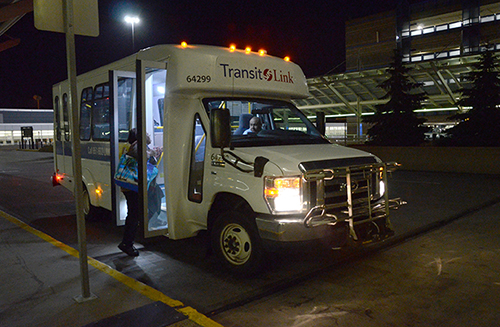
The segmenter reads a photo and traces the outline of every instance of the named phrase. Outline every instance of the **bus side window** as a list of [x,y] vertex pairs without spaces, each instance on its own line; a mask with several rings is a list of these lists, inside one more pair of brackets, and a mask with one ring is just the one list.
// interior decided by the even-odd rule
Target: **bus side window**
[[110,140],[110,126],[109,103],[109,85],[110,84],[107,83],[96,86],[94,92],[94,100],[92,110],[92,140],[103,140],[105,141]]
[[135,94],[136,90],[135,85],[135,78],[121,77],[118,80],[118,90],[117,94],[118,112],[118,118],[119,140],[122,141],[126,141],[128,137],[128,132],[132,127],[136,127],[133,119],[133,115],[135,112]]
[[63,102],[62,106],[63,110],[63,123],[64,137],[65,141],[70,141],[70,132],[69,125],[68,100],[68,96],[65,92],[63,95]]
[[80,139],[86,141],[90,140],[91,120],[91,113],[92,103],[93,91],[92,87],[88,87],[83,90],[81,95],[80,114]]
[[57,95],[54,100],[54,112],[55,116],[54,121],[55,127],[54,125],[55,134],[55,138],[57,141],[61,141],[61,128],[60,113],[59,98]]
[[205,129],[201,123],[200,116],[196,114],[194,122],[193,135],[193,139],[191,155],[191,160],[189,181],[188,194],[188,199],[191,201],[200,203],[202,202],[203,180],[204,168],[206,137]]

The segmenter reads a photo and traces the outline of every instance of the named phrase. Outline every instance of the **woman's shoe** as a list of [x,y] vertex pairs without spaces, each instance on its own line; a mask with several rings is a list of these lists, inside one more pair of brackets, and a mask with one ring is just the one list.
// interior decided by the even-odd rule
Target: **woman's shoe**
[[135,257],[139,255],[139,253],[137,249],[132,245],[127,245],[123,243],[120,243],[118,246],[119,249],[128,255],[131,256]]

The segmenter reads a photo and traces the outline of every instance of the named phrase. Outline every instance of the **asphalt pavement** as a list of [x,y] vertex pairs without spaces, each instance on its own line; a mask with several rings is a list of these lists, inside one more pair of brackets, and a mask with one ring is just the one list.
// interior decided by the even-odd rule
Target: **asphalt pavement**
[[500,325],[500,203],[484,206],[460,217],[431,226],[417,236],[401,239],[393,245],[341,263],[337,267],[321,272],[299,284],[269,297],[217,315],[213,319],[226,327],[261,327],[301,326],[328,327],[334,326],[351,327],[384,327],[388,326],[443,327],[495,327]]
[[[89,274],[91,293],[88,298],[83,297],[81,274],[77,251],[4,211],[0,211],[0,256],[4,259],[0,274],[0,326],[7,326],[187,326],[223,326],[227,327],[278,326],[414,326],[497,326],[500,318],[500,209],[498,187],[498,177],[488,178],[481,177],[477,190],[470,187],[460,189],[460,180],[470,181],[474,176],[456,174],[447,178],[464,194],[449,199],[448,203],[443,203],[434,197],[446,195],[431,192],[432,178],[427,186],[433,197],[417,204],[421,210],[401,211],[397,214],[417,217],[424,214],[426,207],[436,211],[440,218],[412,227],[395,238],[392,245],[340,261],[338,266],[317,272],[293,286],[244,305],[208,316],[193,308],[97,260],[89,258]],[[410,182],[402,186],[402,192],[418,191]],[[29,156],[16,152],[11,160],[29,160]],[[15,185],[1,185],[15,191]],[[35,206],[31,215],[39,215]],[[27,216],[30,211],[25,210],[22,215]]]

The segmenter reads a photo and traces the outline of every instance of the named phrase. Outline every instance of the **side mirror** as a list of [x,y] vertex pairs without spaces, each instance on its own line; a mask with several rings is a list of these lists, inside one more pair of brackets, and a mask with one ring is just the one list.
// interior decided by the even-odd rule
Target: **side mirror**
[[230,114],[229,110],[225,109],[210,109],[210,124],[211,142],[213,147],[220,148],[224,148],[229,146],[231,138],[230,118]]

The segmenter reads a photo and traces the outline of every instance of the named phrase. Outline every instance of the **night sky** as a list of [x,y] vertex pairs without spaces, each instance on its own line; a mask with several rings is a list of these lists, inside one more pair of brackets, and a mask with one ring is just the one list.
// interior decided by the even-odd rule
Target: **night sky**
[[[99,0],[99,14],[100,34],[97,38],[76,36],[77,69],[80,74],[124,57],[144,47],[160,44],[179,43],[184,40],[190,44],[204,44],[220,46],[228,46],[234,42],[239,49],[250,45],[255,51],[261,48],[266,49],[268,54],[280,57],[290,56],[292,61],[300,65],[308,78],[329,73],[342,72],[345,53],[345,21],[396,8],[398,0],[386,0],[370,1],[356,0],[262,1],[221,0],[203,1],[138,0],[134,1]],[[51,108],[51,86],[67,78],[64,34],[36,30],[34,26],[33,13],[28,13],[0,39],[21,38],[21,44],[0,53],[0,108],[37,108],[33,95],[41,95],[40,108]],[[141,23],[135,26],[135,51],[132,48],[131,26],[123,22],[125,14],[135,14],[141,18]]]

